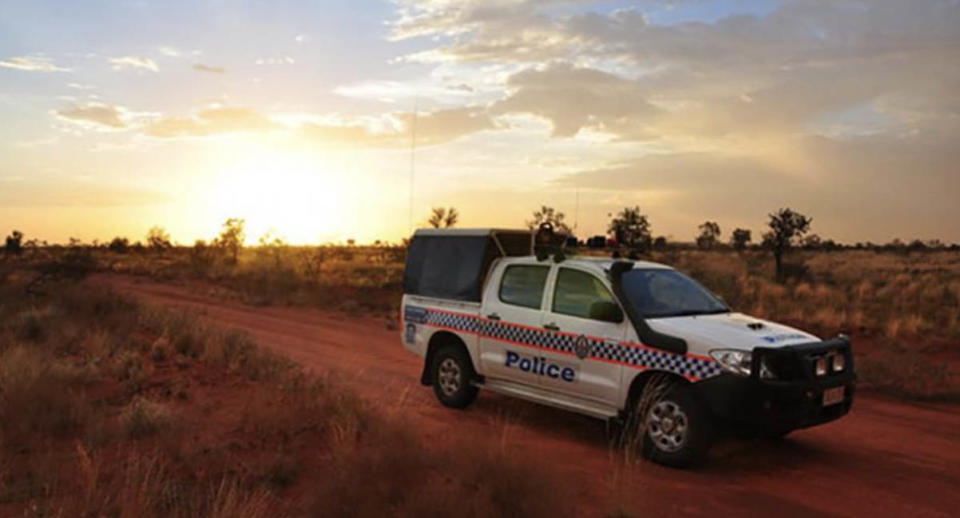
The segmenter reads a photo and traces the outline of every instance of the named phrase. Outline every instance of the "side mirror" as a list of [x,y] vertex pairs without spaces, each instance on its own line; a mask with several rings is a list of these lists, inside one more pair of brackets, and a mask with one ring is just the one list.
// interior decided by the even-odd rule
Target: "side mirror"
[[616,303],[609,301],[599,301],[591,304],[589,313],[591,319],[609,322],[618,323],[622,322],[624,319],[624,315],[622,310]]

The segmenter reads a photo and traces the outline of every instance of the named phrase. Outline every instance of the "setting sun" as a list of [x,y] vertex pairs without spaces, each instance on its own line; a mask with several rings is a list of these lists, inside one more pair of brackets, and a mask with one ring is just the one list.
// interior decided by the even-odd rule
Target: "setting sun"
[[210,203],[205,220],[221,222],[230,217],[241,217],[247,220],[247,243],[254,243],[267,232],[292,244],[317,243],[344,239],[342,222],[344,191],[341,173],[314,159],[301,155],[278,152],[274,153],[260,153],[242,164],[218,174],[210,191]]

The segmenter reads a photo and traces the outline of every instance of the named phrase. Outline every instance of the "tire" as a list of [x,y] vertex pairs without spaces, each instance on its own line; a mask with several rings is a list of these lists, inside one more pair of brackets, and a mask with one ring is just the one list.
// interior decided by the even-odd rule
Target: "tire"
[[470,359],[465,350],[461,347],[453,345],[444,345],[434,354],[431,369],[431,380],[435,395],[444,406],[460,409],[465,408],[477,398],[478,388],[471,383],[477,378]]
[[634,411],[645,412],[642,451],[644,457],[657,463],[676,468],[686,468],[702,463],[714,439],[714,424],[709,411],[690,386],[675,383],[663,390],[663,394],[653,398],[642,408]]

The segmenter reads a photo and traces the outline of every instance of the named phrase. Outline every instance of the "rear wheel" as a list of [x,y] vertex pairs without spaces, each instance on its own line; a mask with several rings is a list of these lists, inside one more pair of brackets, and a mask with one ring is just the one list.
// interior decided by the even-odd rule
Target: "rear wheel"
[[464,408],[474,401],[478,393],[478,389],[472,383],[476,376],[471,361],[463,348],[451,345],[446,345],[436,352],[433,358],[432,372],[431,380],[435,394],[443,405],[454,408]]
[[711,417],[708,410],[689,386],[678,384],[673,384],[637,411],[645,412],[643,446],[643,456],[655,462],[673,467],[688,467],[703,461],[712,442],[714,431]]

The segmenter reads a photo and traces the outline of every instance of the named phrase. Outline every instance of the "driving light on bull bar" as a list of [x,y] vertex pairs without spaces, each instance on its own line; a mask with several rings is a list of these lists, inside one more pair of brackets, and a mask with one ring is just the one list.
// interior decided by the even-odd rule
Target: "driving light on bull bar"
[[828,361],[827,357],[823,356],[816,359],[815,364],[815,375],[819,377],[827,374],[828,365]]
[[769,380],[776,379],[776,375],[773,370],[770,366],[768,362],[768,357],[761,357],[760,364],[760,379]]
[[742,376],[749,376],[751,372],[752,356],[751,352],[731,349],[719,349],[709,351],[710,356],[719,363],[723,370]]
[[834,373],[842,372],[845,368],[845,356],[842,354],[835,354],[832,358],[832,369]]

